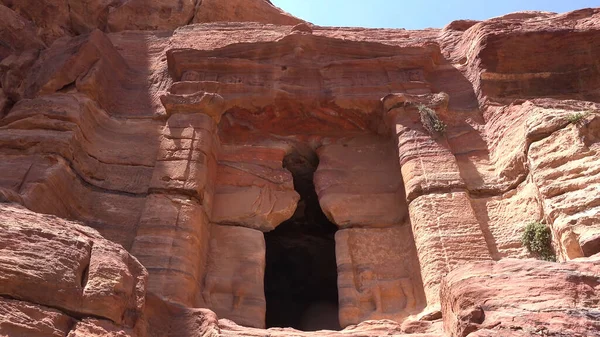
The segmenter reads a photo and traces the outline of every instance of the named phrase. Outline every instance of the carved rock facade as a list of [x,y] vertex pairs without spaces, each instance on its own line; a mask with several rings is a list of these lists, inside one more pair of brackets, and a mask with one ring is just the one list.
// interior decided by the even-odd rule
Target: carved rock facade
[[[31,1],[3,1],[0,41],[0,200],[16,204],[0,204],[0,309],[1,334],[169,336],[264,335],[279,307],[293,313],[294,327],[306,330],[345,328],[344,332],[319,332],[327,336],[402,334],[425,336],[526,336],[560,330],[585,336],[597,331],[597,259],[576,260],[600,253],[599,88],[600,10],[588,9],[565,14],[524,12],[481,22],[456,21],[444,28],[420,31],[331,28],[311,26],[274,8],[268,1],[180,1],[178,6],[162,1],[51,1],[42,7]],[[519,241],[525,223],[542,220],[550,226],[557,257],[565,266],[519,259],[531,257]],[[564,285],[534,310],[562,312],[559,318],[528,313],[535,298],[522,298],[555,282]],[[431,109],[445,125],[443,132],[423,123],[422,109]],[[307,336],[311,333],[286,328],[268,330],[272,336]],[[505,296],[519,308],[502,302]],[[257,21],[194,24],[220,21]]]

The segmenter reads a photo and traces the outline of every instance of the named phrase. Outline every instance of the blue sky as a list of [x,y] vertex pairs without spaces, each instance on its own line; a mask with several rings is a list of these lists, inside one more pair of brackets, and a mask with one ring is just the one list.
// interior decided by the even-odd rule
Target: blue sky
[[564,12],[587,7],[600,7],[600,0],[270,0],[274,5],[295,16],[321,26],[356,26],[374,28],[394,28],[421,29],[429,27],[441,28],[453,20],[462,19],[472,19],[481,20],[517,11],[528,10],[538,10],[554,12]]

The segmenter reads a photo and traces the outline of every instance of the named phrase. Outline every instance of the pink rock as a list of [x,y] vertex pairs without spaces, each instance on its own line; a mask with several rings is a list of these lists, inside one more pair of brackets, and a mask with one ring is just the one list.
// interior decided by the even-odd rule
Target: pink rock
[[193,20],[194,23],[214,22],[236,22],[245,21],[265,23],[280,25],[295,25],[304,21],[284,12],[267,0],[235,0],[225,3],[218,0],[203,0],[198,7],[197,12]]
[[445,332],[450,336],[465,336],[478,331],[475,336],[495,336],[510,335],[510,330],[515,331],[515,336],[530,336],[559,333],[575,336],[594,336],[600,328],[593,305],[598,298],[598,260],[582,260],[560,264],[531,260],[506,259],[498,262],[485,262],[457,268],[445,277],[442,283],[441,296]]
[[[26,206],[0,204],[0,335],[65,336],[374,336],[411,334],[415,336],[526,336],[562,333],[585,336],[597,335],[597,257],[600,248],[599,139],[598,9],[584,9],[569,13],[519,12],[484,21],[459,20],[441,29],[411,30],[317,27],[285,13],[266,0],[147,0],[2,0],[0,33],[0,201]],[[305,215],[305,210],[319,207],[340,228],[336,236],[339,318],[345,330],[308,332],[285,328],[265,329],[265,234],[296,214],[309,220],[309,227],[297,220],[298,232],[290,251],[307,249],[309,232],[321,218]],[[552,247],[562,265],[520,259],[531,257],[520,241],[526,223],[542,221],[551,229]],[[316,302],[300,317],[305,329],[318,328],[324,319],[335,321],[335,305]],[[324,239],[332,244],[334,226]]]
[[91,315],[106,318],[116,323],[131,326],[135,323],[136,317],[143,310],[147,273],[138,261],[127,253],[122,247],[105,239],[95,231],[84,226],[77,226],[55,217],[39,215],[18,207],[0,203],[0,221],[3,246],[0,256],[2,275],[0,282],[0,293],[6,296],[83,315]]

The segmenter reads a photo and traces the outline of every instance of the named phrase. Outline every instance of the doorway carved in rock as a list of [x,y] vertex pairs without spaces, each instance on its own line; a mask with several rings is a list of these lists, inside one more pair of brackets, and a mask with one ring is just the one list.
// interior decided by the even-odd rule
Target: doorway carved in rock
[[293,216],[278,226],[275,230],[265,233],[266,253],[265,287],[266,309],[266,327],[290,327],[306,331],[325,329],[332,330],[339,330],[337,276],[334,235],[338,227],[328,219],[321,209],[312,178],[318,166],[318,159],[315,153],[311,151],[300,152],[296,150],[284,157],[283,166],[292,173],[295,189],[301,197]]
[[[188,49],[170,50],[167,54],[170,72],[175,82],[162,100],[168,114],[187,114],[201,112],[213,118],[217,126],[210,152],[216,159],[216,179],[211,174],[204,202],[212,229],[205,269],[200,272],[198,306],[213,309],[219,317],[232,319],[239,324],[257,327],[286,326],[305,330],[344,327],[370,319],[391,319],[399,321],[424,307],[423,287],[398,157],[398,149],[382,111],[381,98],[390,92],[409,92],[416,95],[432,92],[425,76],[431,67],[429,47],[411,49],[374,43],[366,47],[362,44],[303,33],[294,32],[274,42],[238,44],[209,51]],[[309,317],[334,317],[326,321],[327,326],[314,326]],[[198,137],[197,146],[209,146],[209,137]],[[263,278],[254,278],[262,269]],[[244,244],[250,237],[254,244]],[[254,277],[241,278],[241,274]]]

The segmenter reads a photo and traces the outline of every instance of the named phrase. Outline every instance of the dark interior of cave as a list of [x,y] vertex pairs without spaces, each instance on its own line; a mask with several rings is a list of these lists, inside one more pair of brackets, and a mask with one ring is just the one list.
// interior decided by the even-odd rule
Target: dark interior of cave
[[266,246],[265,294],[267,303],[266,320],[267,327],[290,327],[305,331],[313,331],[322,329],[339,330],[338,307],[337,274],[334,235],[338,227],[327,219],[320,207],[313,181],[313,176],[318,164],[318,158],[313,151],[301,151],[297,150],[284,157],[284,166],[292,173],[295,188],[301,197],[297,209],[292,218],[282,223],[274,230],[265,234]]

